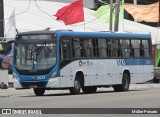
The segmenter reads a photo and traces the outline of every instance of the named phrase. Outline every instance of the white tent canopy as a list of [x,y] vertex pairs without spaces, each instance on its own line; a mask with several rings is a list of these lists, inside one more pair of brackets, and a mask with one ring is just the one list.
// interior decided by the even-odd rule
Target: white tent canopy
[[[56,19],[57,18],[52,15],[56,14],[57,10],[68,4],[63,3],[48,1],[37,1],[38,7],[36,5],[35,1],[31,1],[31,3],[29,9],[26,11],[29,5],[29,0],[24,1],[16,0],[6,0],[4,1],[5,11],[5,19],[9,17],[10,17],[11,14],[14,8],[15,8],[15,13],[16,17],[16,27],[18,30],[19,31],[40,30],[50,27],[53,29],[57,30],[58,29],[65,29],[82,30],[86,29],[87,30],[100,31],[104,31],[108,30],[108,25],[98,20],[97,21],[95,17],[91,15],[92,10],[85,8],[84,9],[85,18],[85,22],[79,23],[72,25],[64,26],[66,25],[62,22],[56,20]],[[16,14],[20,14],[18,13],[23,13],[17,16]],[[6,25],[7,20],[4,21],[6,21],[5,23]],[[25,10],[26,12],[24,12]]]
[[135,33],[144,33],[151,34],[152,40],[152,44],[160,44],[160,27],[158,28],[153,27],[142,24],[135,22],[127,20],[124,20],[124,31],[123,29],[124,32]]
[[[6,30],[8,28],[8,24],[9,18],[13,12],[14,8],[15,10],[15,24],[16,28],[19,32],[35,30],[41,30],[45,29],[49,27],[53,29],[54,30],[64,29],[73,30],[77,30],[96,31],[108,31],[109,29],[109,24],[104,23],[92,16],[93,11],[87,8],[84,8],[84,12],[85,22],[79,23],[73,25],[69,25],[65,26],[64,22],[57,21],[55,17],[52,15],[56,14],[57,10],[68,4],[63,3],[48,1],[37,1],[38,7],[37,6],[34,0],[31,0],[31,4],[29,0],[22,1],[20,0],[4,0],[4,8],[5,24],[5,28]],[[123,21],[125,22],[120,22],[119,27],[119,32],[139,33],[151,33],[152,37],[153,43],[160,43],[160,29],[155,28],[138,23],[126,20]],[[7,32],[5,29],[5,31],[5,36]]]

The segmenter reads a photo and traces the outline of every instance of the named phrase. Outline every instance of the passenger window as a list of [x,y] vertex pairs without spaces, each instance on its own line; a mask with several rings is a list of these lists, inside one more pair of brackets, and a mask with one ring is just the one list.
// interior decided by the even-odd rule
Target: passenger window
[[98,47],[99,53],[99,57],[107,57],[107,40],[105,39],[98,39]]
[[107,57],[111,57],[111,42],[108,38],[107,43]]
[[68,40],[62,40],[61,49],[61,56],[63,60],[69,60],[71,56],[70,51],[71,53],[70,48],[70,41]]
[[129,44],[129,56],[131,57],[135,57],[135,52],[132,44]]
[[90,58],[91,57],[95,57],[97,52],[96,39],[87,38],[89,39],[85,38],[85,39],[80,38],[82,39],[76,38],[75,37],[72,41],[72,48],[73,54],[72,52],[73,56],[74,57],[78,58],[81,57],[85,57]]
[[131,44],[133,48],[131,49],[134,49],[134,56],[136,57],[140,57],[140,47],[141,41],[139,40],[131,40]]
[[130,42],[128,38],[128,40],[124,39],[120,40],[121,49],[122,53],[122,57],[130,57]]
[[144,45],[143,45],[141,40],[139,47],[140,45],[140,57],[144,57]]
[[118,57],[118,48],[119,50],[118,40],[117,39],[113,39],[112,42],[112,57]]
[[72,44],[73,48],[72,47],[73,53],[73,57],[80,58],[78,57],[82,57],[81,51],[82,47],[81,43],[79,38],[75,38],[72,40]]
[[144,56],[146,57],[150,57],[149,42],[149,40],[142,40],[142,43],[144,51]]
[[84,47],[84,56],[87,57],[94,57],[93,50],[93,46],[92,39],[84,39],[84,43],[83,41]]

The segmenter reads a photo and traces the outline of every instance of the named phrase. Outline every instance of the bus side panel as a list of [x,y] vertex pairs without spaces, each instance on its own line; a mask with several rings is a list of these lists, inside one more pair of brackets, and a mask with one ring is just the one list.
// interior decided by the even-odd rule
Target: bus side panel
[[144,65],[144,79],[145,81],[149,81],[149,80],[153,79],[154,76],[153,67],[152,65]]
[[98,78],[97,73],[97,60],[91,59],[87,59],[85,60],[78,60],[74,61],[73,66],[73,71],[75,75],[77,75],[75,74],[79,71],[82,71],[84,75],[84,86],[90,86],[101,85],[102,83],[102,79],[100,78]]
[[63,67],[60,72],[61,80],[61,87],[72,87],[74,86],[74,82],[77,71],[78,73],[79,71],[83,73],[84,77],[84,86],[100,85],[102,84],[102,79],[98,78],[97,73],[97,60],[92,60],[86,59],[88,60],[76,60]]
[[74,82],[73,82],[74,80],[74,76],[72,70],[72,64],[74,63],[70,63],[68,64],[61,69],[60,72],[60,87],[73,87],[74,86]]
[[144,71],[144,80],[148,81],[149,80],[153,79],[154,75],[154,74],[153,70],[154,72],[153,67],[153,60],[151,59],[145,59],[144,62],[144,69],[143,67]]
[[103,81],[102,85],[106,85],[117,84],[117,79],[118,75],[117,72],[118,74],[118,69],[116,68],[117,64],[115,63],[115,59],[98,59],[98,77],[100,77],[104,80]]
[[[144,72],[143,68],[144,66],[143,59],[125,59],[125,65],[128,69],[129,67],[130,72],[129,70],[130,74],[130,83],[140,83],[145,82],[144,76]],[[125,70],[125,67],[124,68]]]

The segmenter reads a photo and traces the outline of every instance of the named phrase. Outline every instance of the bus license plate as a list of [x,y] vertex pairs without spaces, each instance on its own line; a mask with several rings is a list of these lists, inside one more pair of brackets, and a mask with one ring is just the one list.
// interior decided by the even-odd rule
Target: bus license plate
[[37,88],[37,85],[33,84],[29,86],[31,87],[29,88]]

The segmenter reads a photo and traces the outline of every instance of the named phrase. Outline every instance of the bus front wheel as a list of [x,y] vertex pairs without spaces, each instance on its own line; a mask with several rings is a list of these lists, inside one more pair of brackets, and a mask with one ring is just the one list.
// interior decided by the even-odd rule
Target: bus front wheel
[[76,75],[74,83],[74,87],[70,88],[70,94],[75,95],[80,93],[81,86],[80,81],[80,77],[77,75]]
[[122,84],[118,85],[114,85],[113,87],[115,92],[128,91],[129,89],[129,83],[130,85],[129,79],[129,75],[126,73],[124,73],[122,80]]
[[43,96],[45,92],[45,89],[43,88],[35,88],[33,89],[36,96]]

